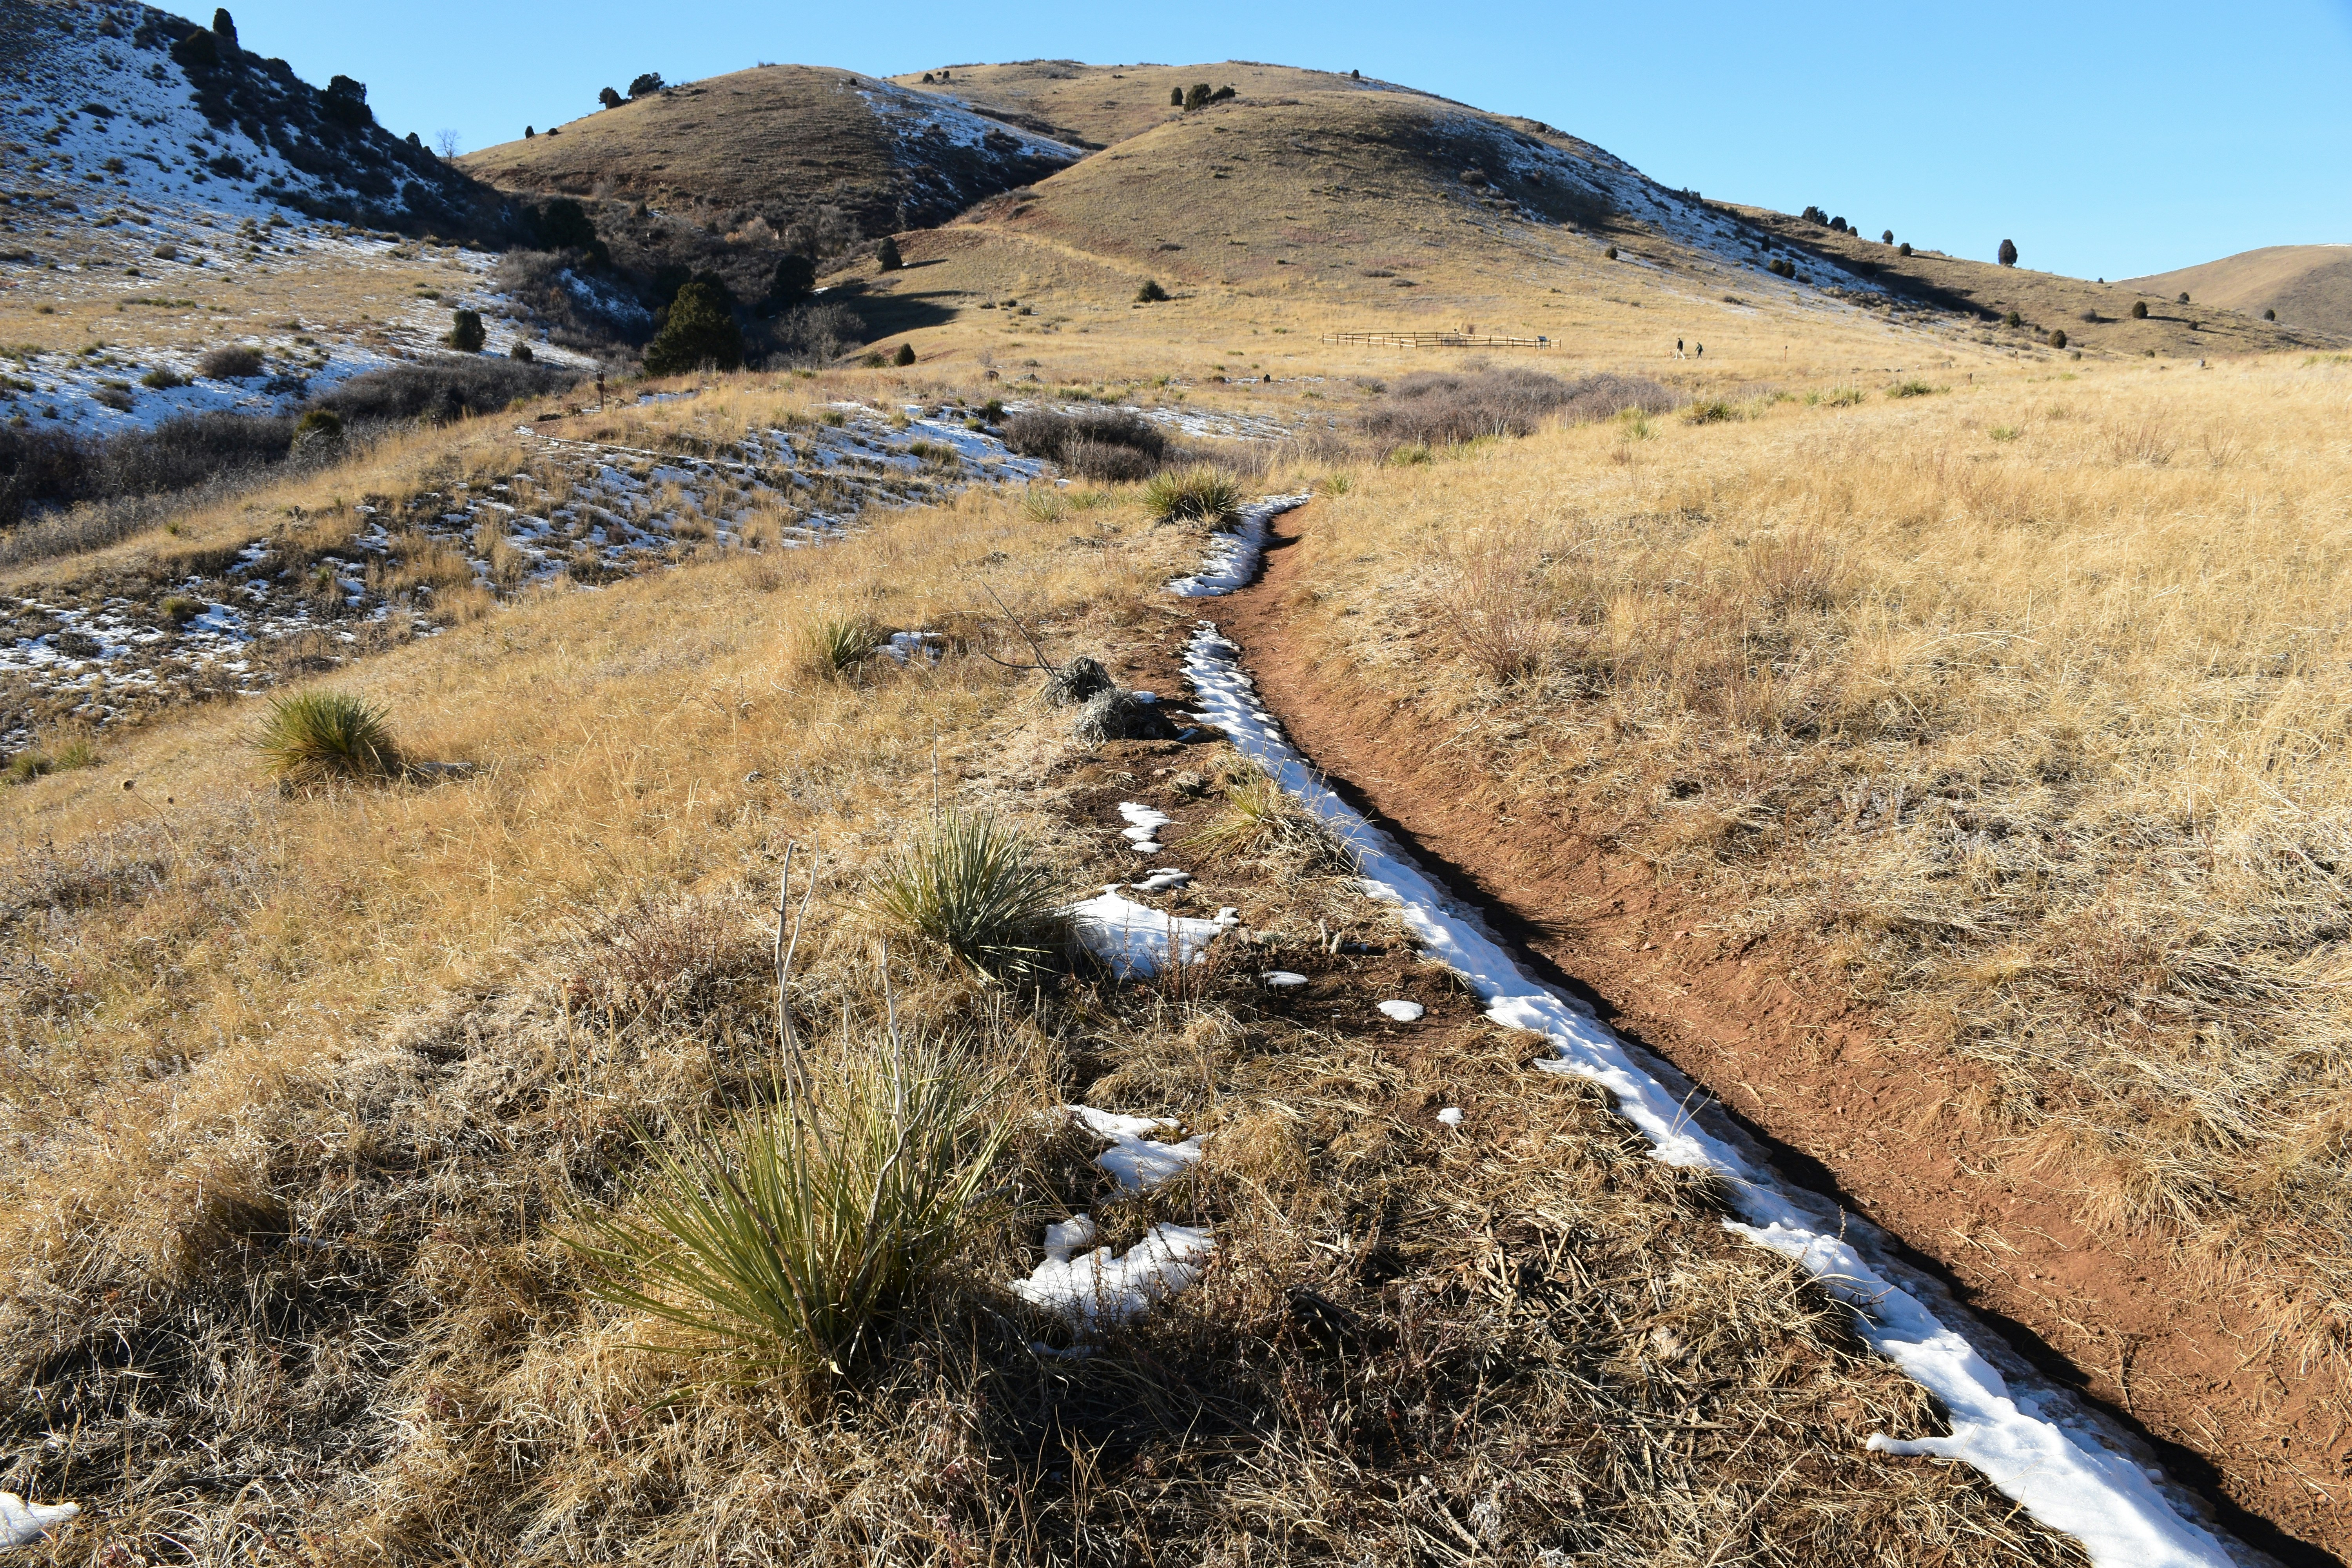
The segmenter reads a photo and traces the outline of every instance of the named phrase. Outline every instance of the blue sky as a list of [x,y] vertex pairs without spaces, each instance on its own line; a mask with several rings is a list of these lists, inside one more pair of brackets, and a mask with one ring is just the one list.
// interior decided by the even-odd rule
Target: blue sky
[[[366,81],[380,121],[399,132],[455,130],[469,150],[586,112],[597,89],[652,69],[675,81],[777,60],[886,74],[971,61],[1058,57],[1101,62],[1261,60],[1363,72],[1553,124],[1606,147],[1665,184],[1792,211],[1811,204],[1924,246],[1986,259],[2012,237],[2026,266],[2113,279],[2191,264],[2261,245],[2352,240],[2352,0],[2243,0],[2234,7],[2014,2],[1949,7],[1691,4],[1675,7],[1460,0],[1453,4],[1245,4],[942,5],[922,0],[788,7],[672,0],[324,5],[316,0],[244,0],[233,5],[245,47],[283,58],[316,83],[341,71]],[[208,23],[210,6],[173,7]]]

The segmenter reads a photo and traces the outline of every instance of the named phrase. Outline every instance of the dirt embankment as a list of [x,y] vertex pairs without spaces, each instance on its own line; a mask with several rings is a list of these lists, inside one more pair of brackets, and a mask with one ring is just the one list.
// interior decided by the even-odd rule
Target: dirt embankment
[[1899,1237],[2050,1374],[2080,1387],[2149,1435],[2172,1474],[2207,1492],[2238,1537],[2289,1563],[2341,1563],[2352,1555],[2352,1418],[2331,1394],[2336,1380],[2303,1365],[2296,1351],[2235,1320],[2227,1286],[2169,1260],[2160,1240],[2125,1247],[2084,1229],[2062,1179],[2024,1176],[2003,1159],[1998,1138],[1959,1113],[1985,1087],[1968,1063],[1891,1038],[1870,1015],[1803,983],[1797,950],[1719,931],[1717,914],[1696,891],[1661,885],[1643,863],[1586,840],[1570,821],[1499,812],[1464,777],[1465,757],[1409,708],[1318,664],[1297,627],[1290,600],[1315,574],[1318,526],[1312,506],[1277,519],[1265,574],[1255,586],[1209,606],[1211,616],[1241,647],[1270,710],[1355,803],[1389,825],[1510,936],[1594,996],[1612,1023],[1707,1088],[1770,1144],[1791,1176],[1832,1193]]

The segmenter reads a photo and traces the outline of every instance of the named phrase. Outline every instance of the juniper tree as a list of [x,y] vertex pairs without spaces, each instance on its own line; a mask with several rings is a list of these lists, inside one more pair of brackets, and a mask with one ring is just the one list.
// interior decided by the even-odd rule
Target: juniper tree
[[2005,267],[2014,267],[2018,260],[2019,253],[2012,240],[2005,238],[2000,242],[1997,255],[1999,263]]

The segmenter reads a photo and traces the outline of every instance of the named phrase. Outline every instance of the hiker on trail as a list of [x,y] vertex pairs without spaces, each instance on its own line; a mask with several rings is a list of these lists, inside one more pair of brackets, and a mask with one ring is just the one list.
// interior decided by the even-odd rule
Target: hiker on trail
[[1699,358],[1703,358],[1704,353],[1704,343],[1695,344],[1695,357]]
[[1675,358],[1679,359],[1685,358],[1684,339],[1678,338],[1676,342]]

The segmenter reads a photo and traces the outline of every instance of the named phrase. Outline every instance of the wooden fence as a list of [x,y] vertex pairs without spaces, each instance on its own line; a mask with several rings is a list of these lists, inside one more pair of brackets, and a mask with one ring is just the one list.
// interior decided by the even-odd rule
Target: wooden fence
[[1386,346],[1413,348],[1507,348],[1548,349],[1561,346],[1559,341],[1545,337],[1507,337],[1467,334],[1460,332],[1403,332],[1353,331],[1323,334],[1323,342],[1368,346]]

